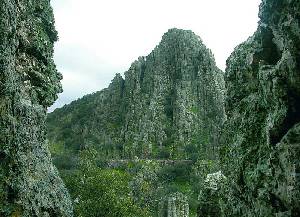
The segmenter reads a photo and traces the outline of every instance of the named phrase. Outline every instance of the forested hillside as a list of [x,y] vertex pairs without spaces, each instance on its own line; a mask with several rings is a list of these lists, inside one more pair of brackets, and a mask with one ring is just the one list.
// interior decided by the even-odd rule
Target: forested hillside
[[[213,170],[217,163],[219,138],[222,124],[225,120],[224,105],[224,73],[216,67],[214,57],[210,50],[206,48],[201,39],[191,31],[176,29],[170,29],[163,37],[158,46],[147,57],[139,57],[125,73],[125,79],[118,73],[113,80],[109,87],[96,93],[85,96],[49,114],[47,119],[48,129],[48,135],[55,164],[61,169],[66,169],[70,172],[63,172],[67,184],[70,188],[74,199],[82,197],[93,188],[97,193],[97,183],[107,182],[99,179],[120,179],[127,178],[122,182],[103,187],[105,192],[116,191],[116,199],[125,192],[118,192],[119,187],[123,186],[132,196],[127,198],[123,203],[133,203],[132,212],[122,211],[122,216],[162,216],[183,213],[184,216],[196,215],[198,191],[199,187],[197,183],[201,176]],[[105,203],[114,203],[117,207],[116,201],[105,197],[95,205],[94,213],[100,213]],[[95,178],[95,183],[78,189],[81,179],[75,177],[84,177],[89,175]],[[114,206],[110,205],[111,210],[100,215],[118,216],[118,207],[114,212]],[[88,158],[93,158],[92,169],[81,167]],[[82,214],[86,204],[79,203],[75,208],[78,214]],[[197,168],[208,168],[198,175]],[[83,159],[88,152],[95,155]],[[137,209],[140,214],[132,214]],[[92,174],[86,175],[90,169]],[[91,195],[86,195],[86,201]]]
[[124,80],[119,73],[114,78],[108,88],[77,100],[49,114],[47,121],[49,131],[48,138],[53,145],[62,145],[68,149],[79,150],[85,147],[93,147],[103,154],[108,158],[118,159],[119,158],[132,159],[136,156],[140,158],[189,159],[196,158],[195,154],[208,154],[212,156],[216,153],[221,126],[225,119],[224,110],[224,85],[223,72],[216,67],[213,55],[203,44],[200,38],[190,31],[171,29],[163,36],[159,45],[146,57],[141,57],[131,65],[130,69],[126,72]]

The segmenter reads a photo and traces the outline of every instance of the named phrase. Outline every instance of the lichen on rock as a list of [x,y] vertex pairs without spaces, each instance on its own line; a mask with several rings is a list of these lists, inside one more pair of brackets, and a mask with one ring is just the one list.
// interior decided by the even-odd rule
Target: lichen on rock
[[0,3],[0,114],[0,216],[72,216],[72,205],[67,191],[58,173],[57,169],[53,166],[46,138],[45,121],[47,108],[57,99],[57,93],[61,92],[61,74],[57,72],[53,59],[53,45],[57,38],[57,33],[54,28],[54,21],[50,0],[21,0],[17,1],[3,0]]
[[160,208],[158,216],[163,217],[189,217],[190,211],[189,213],[189,208],[188,199],[185,195],[179,192],[176,192],[166,196],[160,203]]
[[299,166],[300,151],[299,147],[300,97],[300,28],[299,24],[300,10],[300,1],[278,0],[263,0],[260,6],[260,21],[256,33],[245,42],[238,46],[228,59],[225,77],[227,96],[225,106],[228,119],[225,126],[225,138],[223,150],[223,164],[229,179],[233,181],[229,192],[226,196],[227,202],[224,209],[227,216],[300,216],[299,177]]

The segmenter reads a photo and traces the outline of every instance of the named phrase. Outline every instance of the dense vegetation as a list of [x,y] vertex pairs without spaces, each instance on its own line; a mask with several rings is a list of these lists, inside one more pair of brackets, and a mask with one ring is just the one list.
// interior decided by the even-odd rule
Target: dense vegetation
[[[221,216],[244,217],[300,216],[299,162],[300,152],[300,104],[299,48],[300,40],[299,28],[300,6],[299,1],[271,0],[264,0],[261,5],[259,14],[261,21],[255,34],[236,48],[227,61],[227,67],[224,75],[216,67],[211,53],[194,34],[189,31],[173,29],[164,35],[162,41],[149,56],[138,59],[125,74],[125,80],[118,74],[107,89],[78,100],[49,115],[48,122],[55,164],[60,168],[73,197],[75,208],[78,215],[87,216],[86,207],[94,207],[96,216],[129,216],[188,217],[186,216],[216,217]],[[105,201],[91,200],[97,193],[86,197],[86,193],[94,189],[101,192]],[[94,159],[92,174],[86,175],[88,169],[80,165],[87,163]],[[79,149],[81,154],[92,151],[96,157],[83,158],[77,155]],[[116,201],[117,197],[127,206],[123,207]],[[75,137],[77,149],[71,148]],[[117,195],[110,198],[107,194]],[[111,180],[108,187],[106,180]]]
[[234,217],[300,217],[300,38],[300,2],[289,0],[262,0],[259,16],[260,20],[257,31],[246,41],[237,47],[228,59],[225,74],[217,68],[211,51],[205,47],[200,38],[190,31],[171,29],[164,35],[160,44],[146,57],[139,57],[125,74],[125,80],[118,73],[108,88],[82,98],[50,114],[47,121],[48,135],[53,160],[65,183],[60,178],[57,170],[52,164],[46,134],[45,120],[47,107],[53,103],[61,89],[60,81],[61,75],[56,71],[53,59],[53,44],[57,39],[52,11],[49,1],[43,0],[1,0],[0,5],[0,132],[0,216],[64,216],[73,216],[73,207],[76,216],[123,217],[186,217],[190,216],[209,217],[229,216]]
[[[74,207],[76,215],[81,216],[138,216],[142,217],[153,216],[164,216],[172,212],[170,205],[167,204],[169,199],[175,197],[177,204],[177,210],[182,211],[186,210],[179,207],[185,205],[187,209],[187,216],[195,216],[199,205],[198,196],[203,189],[207,189],[205,180],[208,174],[216,171],[218,167],[218,162],[210,160],[184,161],[173,161],[141,160],[137,159],[128,161],[103,161],[100,154],[94,149],[87,149],[80,152],[80,156],[76,164],[72,165],[72,169],[61,168],[60,172],[69,190],[74,202]],[[202,197],[205,197],[207,193],[201,192]],[[62,164],[57,164],[57,166],[65,166]]]
[[[190,31],[175,29],[170,29],[163,37],[159,45],[146,57],[139,57],[125,74],[125,80],[118,73],[107,89],[88,95],[54,111],[47,117],[48,135],[55,165],[59,168],[74,200],[79,201],[75,204],[75,212],[80,216],[176,216],[195,216],[199,205],[198,196],[208,172],[216,172],[217,158],[217,145],[221,125],[225,119],[223,106],[224,92],[224,84],[223,73],[217,68],[211,51],[205,47],[200,38]],[[91,161],[79,155],[93,150],[96,155],[93,169],[88,174],[89,169],[81,166]],[[198,170],[208,162],[212,164],[209,170]]]

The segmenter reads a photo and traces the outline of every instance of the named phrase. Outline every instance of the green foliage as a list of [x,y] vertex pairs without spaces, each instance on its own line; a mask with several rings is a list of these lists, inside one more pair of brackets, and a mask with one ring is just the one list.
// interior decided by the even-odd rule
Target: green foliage
[[159,185],[159,181],[158,179],[157,172],[160,168],[160,166],[156,163],[152,161],[149,160],[145,162],[139,162],[131,168],[131,170],[133,177],[131,181],[130,182],[130,187],[132,191],[135,202],[141,207],[145,208],[146,209],[151,211],[149,212],[155,213],[156,209],[157,201],[158,194],[157,196],[157,189]]
[[62,142],[59,142],[55,143],[49,144],[49,149],[52,155],[55,154],[53,155],[58,155],[64,152],[65,151],[64,144]]
[[52,157],[54,165],[59,169],[64,170],[69,170],[76,169],[78,166],[78,156],[70,152],[67,152],[62,154],[56,155],[55,155]]
[[161,159],[169,159],[170,157],[170,147],[168,147],[162,146],[157,152],[156,158]]
[[193,106],[190,110],[192,113],[197,114],[199,113],[199,108],[195,106]]
[[192,168],[190,164],[185,162],[177,162],[173,164],[175,165],[167,165],[163,167],[162,168],[159,172],[158,175],[160,179],[161,180],[165,182],[182,181],[190,180],[189,179]]
[[200,156],[200,149],[199,147],[200,145],[196,143],[191,143],[187,145],[184,148],[184,152],[186,153],[187,157],[187,159],[189,159],[195,162],[197,161]]
[[49,148],[51,153],[53,162],[55,166],[59,169],[64,170],[68,170],[75,169],[78,165],[78,156],[75,154],[70,150],[65,148],[64,143],[60,142],[56,143],[53,143],[49,144]]
[[135,205],[131,195],[131,191],[128,185],[130,178],[129,174],[125,172],[111,169],[101,169],[96,166],[97,151],[90,149],[81,152],[80,166],[79,170],[76,170],[70,173],[64,173],[64,180],[69,190],[74,201],[75,211],[76,215],[82,217],[88,217],[92,216],[99,217],[134,217],[139,216],[143,217],[149,216],[146,211]]
[[[166,199],[166,195],[170,195],[176,193],[181,193],[187,197],[191,213],[195,215],[196,211],[199,206],[198,196],[204,185],[204,180],[207,174],[218,170],[218,162],[209,160],[187,161],[176,161],[168,160],[164,161],[150,160],[139,160],[138,158],[127,162],[123,162],[118,166],[118,170],[107,168],[104,158],[95,149],[87,149],[80,152],[80,158],[77,170],[69,171],[65,170],[61,172],[74,201],[75,211],[78,216],[158,216],[161,211],[161,204]],[[98,168],[100,164],[102,168]]]

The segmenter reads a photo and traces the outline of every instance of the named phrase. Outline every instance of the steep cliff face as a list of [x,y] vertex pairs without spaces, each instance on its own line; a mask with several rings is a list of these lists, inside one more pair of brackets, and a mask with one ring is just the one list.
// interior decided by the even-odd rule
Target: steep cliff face
[[234,181],[225,209],[227,216],[300,216],[299,177],[300,166],[299,162],[300,156],[300,75],[300,2],[285,0],[263,0],[260,6],[260,19],[259,26],[255,34],[242,44],[238,46],[228,60],[225,78],[227,91],[226,110],[228,120],[226,124],[226,145],[223,157],[229,179]]
[[216,145],[216,141],[218,133],[218,127],[224,118],[222,92],[223,88],[222,77],[222,73],[215,65],[214,59],[211,53],[202,43],[200,39],[190,31],[185,31],[173,29],[164,34],[161,42],[150,55],[135,62],[125,74],[125,94],[126,110],[125,123],[122,129],[122,134],[128,144],[128,148],[145,156],[150,155],[158,147],[167,147],[170,151],[170,155],[175,157],[184,158],[184,148],[193,143]]
[[0,3],[0,98],[0,212],[0,216],[72,216],[72,208],[69,196],[59,175],[52,163],[45,136],[45,128],[46,108],[53,103],[61,89],[60,82],[61,76],[56,70],[53,61],[53,44],[57,39],[57,34],[54,28],[54,21],[51,7],[48,0],[21,0],[17,1],[3,0]]
[[77,146],[94,145],[112,157],[118,157],[131,158],[137,156],[144,158],[155,157],[188,158],[187,150],[198,149],[202,147],[207,147],[212,149],[217,146],[217,140],[219,133],[219,128],[224,120],[223,97],[224,86],[223,73],[217,68],[212,54],[203,44],[200,38],[190,31],[171,29],[163,36],[159,45],[146,57],[141,57],[131,65],[130,69],[125,74],[125,80],[118,74],[108,88],[97,93],[87,96],[53,112],[48,118],[49,138],[53,143],[63,143],[68,146]]

